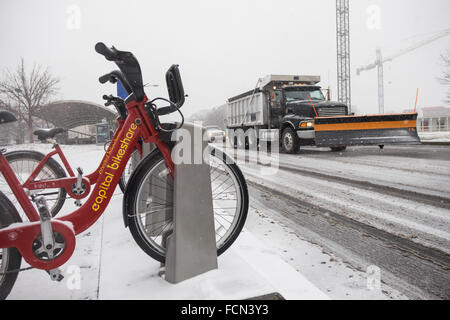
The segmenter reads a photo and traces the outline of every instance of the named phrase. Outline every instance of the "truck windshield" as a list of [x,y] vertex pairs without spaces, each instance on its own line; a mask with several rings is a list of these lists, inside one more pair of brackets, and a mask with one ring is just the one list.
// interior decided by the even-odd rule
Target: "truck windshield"
[[312,90],[306,90],[302,89],[304,90],[287,90],[285,91],[286,99],[287,102],[294,101],[300,101],[309,100],[308,95],[310,96],[311,100],[322,101],[326,100],[323,94],[320,89]]

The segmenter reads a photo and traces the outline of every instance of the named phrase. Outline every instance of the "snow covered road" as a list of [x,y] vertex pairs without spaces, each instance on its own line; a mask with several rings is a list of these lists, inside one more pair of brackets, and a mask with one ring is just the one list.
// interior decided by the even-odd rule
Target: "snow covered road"
[[[382,152],[376,148],[352,148],[345,152],[336,154],[324,149],[306,148],[298,155],[279,155],[279,168],[274,175],[264,175],[260,165],[255,163],[257,156],[254,152],[247,153],[247,163],[240,164],[251,187],[251,193],[257,201],[256,207],[273,209],[296,224],[298,232],[314,243],[319,243],[326,249],[351,262],[358,269],[374,264],[381,268],[384,281],[412,297],[449,298],[450,291],[450,148],[435,146],[387,147]],[[260,155],[260,161],[268,163],[266,154]],[[244,159],[243,151],[239,151],[237,159]]]

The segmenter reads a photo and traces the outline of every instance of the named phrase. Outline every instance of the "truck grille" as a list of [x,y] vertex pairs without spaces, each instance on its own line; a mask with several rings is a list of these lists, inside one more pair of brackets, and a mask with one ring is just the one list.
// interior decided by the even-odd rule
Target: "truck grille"
[[334,107],[318,108],[318,113],[319,117],[326,117],[337,116],[346,115],[347,113],[346,107],[339,106],[341,107]]

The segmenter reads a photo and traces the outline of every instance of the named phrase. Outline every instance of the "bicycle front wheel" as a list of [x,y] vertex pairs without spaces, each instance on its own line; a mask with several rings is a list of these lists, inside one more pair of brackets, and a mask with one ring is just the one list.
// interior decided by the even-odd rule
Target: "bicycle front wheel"
[[[160,152],[154,152],[142,161],[136,170],[131,179],[124,198],[124,209],[127,214],[130,230],[136,242],[148,255],[161,262],[165,262],[166,252],[166,240],[173,230],[173,180]],[[210,160],[212,196],[216,237],[217,254],[220,255],[228,249],[238,237],[245,223],[248,211],[249,200],[246,182],[238,166],[227,156],[211,146]]]
[[140,160],[140,155],[137,149],[135,149],[132,154],[125,168],[120,180],[119,181],[119,186],[123,194],[124,192],[125,194],[127,184],[130,178],[133,171],[134,167],[136,167]]

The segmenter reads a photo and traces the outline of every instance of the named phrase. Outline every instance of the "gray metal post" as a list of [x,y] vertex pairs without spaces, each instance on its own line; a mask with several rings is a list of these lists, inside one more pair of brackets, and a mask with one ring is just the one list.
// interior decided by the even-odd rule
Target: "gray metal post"
[[[207,146],[207,142],[203,140],[204,128],[193,124],[185,123],[182,130],[174,133],[176,141],[180,141],[181,132],[190,134],[190,141],[181,141],[185,147],[190,147],[189,151],[183,149],[183,156],[174,151],[173,158],[175,165],[173,222],[174,221],[173,233],[167,237],[166,269],[165,279],[171,283],[178,283],[206,272],[217,269],[217,252],[215,235],[214,218],[209,161],[203,161],[203,151]],[[182,163],[181,159],[187,160],[188,163]],[[190,154],[190,160],[185,156]],[[182,139],[186,139],[185,134]]]
[[376,53],[377,57],[378,78],[378,90],[379,110],[379,114],[384,114],[384,68],[383,63],[382,54],[380,49],[377,49]]

